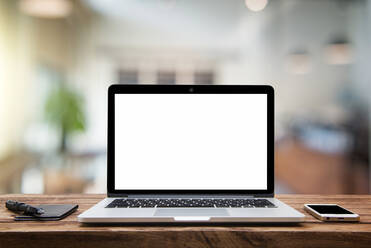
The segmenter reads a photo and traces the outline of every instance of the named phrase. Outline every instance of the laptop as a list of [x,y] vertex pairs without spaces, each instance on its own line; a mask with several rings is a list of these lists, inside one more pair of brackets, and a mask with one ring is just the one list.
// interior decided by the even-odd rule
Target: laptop
[[299,222],[304,220],[304,215],[274,197],[274,90],[271,86],[233,85],[111,85],[108,91],[108,112],[107,197],[78,216],[78,221],[85,223],[110,223],[167,222],[171,223],[190,222]]

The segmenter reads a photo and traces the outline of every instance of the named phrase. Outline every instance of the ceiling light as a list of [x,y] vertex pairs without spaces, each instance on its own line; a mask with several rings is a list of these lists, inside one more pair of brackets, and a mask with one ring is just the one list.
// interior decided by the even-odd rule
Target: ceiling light
[[329,44],[325,49],[325,57],[328,64],[335,65],[342,65],[351,64],[353,61],[353,50],[350,44],[345,42],[343,43],[337,43]]
[[258,12],[256,11],[261,11],[265,8],[268,3],[268,0],[245,0],[245,4],[247,8],[253,11]]
[[19,3],[19,7],[22,12],[28,15],[36,17],[47,18],[62,18],[67,16],[71,13],[72,9],[72,5],[70,1],[68,0],[21,0]]
[[304,74],[308,74],[311,70],[312,68],[312,64],[311,59],[308,53],[306,52],[295,52],[288,55],[286,61],[286,70],[291,73],[294,74],[300,75]]

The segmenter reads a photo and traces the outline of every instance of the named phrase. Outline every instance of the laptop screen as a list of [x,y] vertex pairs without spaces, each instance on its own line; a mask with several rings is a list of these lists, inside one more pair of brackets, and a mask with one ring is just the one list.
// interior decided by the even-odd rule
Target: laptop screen
[[115,94],[115,180],[114,186],[116,190],[267,190],[267,94]]

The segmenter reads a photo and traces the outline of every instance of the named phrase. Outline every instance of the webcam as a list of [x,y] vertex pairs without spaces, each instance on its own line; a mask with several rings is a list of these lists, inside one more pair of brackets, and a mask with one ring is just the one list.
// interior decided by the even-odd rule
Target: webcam
[[192,86],[190,89],[189,87],[189,92],[192,92],[190,93],[194,92],[194,88]]

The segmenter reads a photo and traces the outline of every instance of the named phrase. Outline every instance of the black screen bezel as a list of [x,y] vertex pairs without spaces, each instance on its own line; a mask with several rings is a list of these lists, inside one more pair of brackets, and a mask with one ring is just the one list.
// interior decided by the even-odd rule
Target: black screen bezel
[[[266,85],[124,85],[114,84],[109,87],[108,92],[108,110],[107,153],[107,189],[108,195],[148,194],[224,194],[253,195],[274,195],[274,90],[272,86]],[[154,189],[144,190],[115,190],[115,117],[115,94],[267,94],[267,189],[257,190],[239,189],[233,190],[202,190],[158,190]]]

